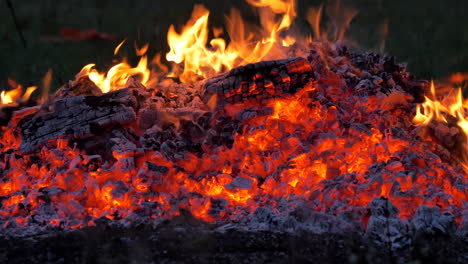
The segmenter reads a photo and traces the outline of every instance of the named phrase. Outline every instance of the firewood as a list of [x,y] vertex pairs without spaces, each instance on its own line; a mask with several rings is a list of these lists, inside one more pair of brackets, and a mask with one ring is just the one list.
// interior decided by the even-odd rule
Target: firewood
[[133,121],[136,117],[135,111],[136,99],[132,94],[130,89],[124,89],[97,96],[79,96],[60,99],[53,102],[48,108],[44,108],[36,113],[25,117],[20,121],[19,126],[22,138],[20,149],[21,153],[30,153],[47,144],[47,142],[60,138],[72,139],[73,138],[82,138],[92,135],[99,134],[102,128],[109,126],[116,123],[123,124]]
[[312,79],[314,76],[311,65],[304,58],[296,57],[295,58],[260,62],[247,65],[235,68],[230,71],[207,80],[204,85],[205,93],[203,97],[206,103],[216,94],[218,97],[218,107],[228,103],[237,103],[248,99],[261,100],[280,96],[286,94],[294,93]]
[[102,94],[102,93],[101,89],[94,84],[89,78],[88,76],[84,76],[75,81],[70,81],[69,84],[63,87],[54,95],[53,99],[57,99],[82,95],[85,96],[89,95],[98,96]]

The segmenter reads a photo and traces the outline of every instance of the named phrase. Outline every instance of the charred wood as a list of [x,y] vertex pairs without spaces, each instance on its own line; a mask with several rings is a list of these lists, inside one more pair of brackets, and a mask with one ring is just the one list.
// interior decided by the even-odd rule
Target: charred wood
[[125,124],[134,121],[136,117],[135,111],[136,99],[130,89],[123,89],[98,96],[85,96],[67,97],[57,100],[50,104],[47,108],[43,108],[35,114],[29,115],[23,118],[18,125],[21,132],[22,140],[20,150],[23,153],[30,153],[45,145],[49,142],[58,138],[68,139],[88,137],[99,133],[103,128],[108,127],[114,124]]
[[237,103],[252,99],[258,101],[281,96],[281,95],[294,93],[315,77],[311,66],[306,59],[299,57],[294,58],[270,61],[265,61],[257,63],[249,64],[235,68],[230,71],[207,80],[204,85],[205,90],[204,99],[207,102],[215,93],[218,97],[218,107],[229,103]]

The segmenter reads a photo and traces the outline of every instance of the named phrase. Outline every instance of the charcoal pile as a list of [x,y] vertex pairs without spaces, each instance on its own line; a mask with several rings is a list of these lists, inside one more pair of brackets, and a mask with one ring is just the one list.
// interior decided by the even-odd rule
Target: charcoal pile
[[[0,222],[4,239],[20,240],[24,237],[53,232],[70,232],[69,239],[76,239],[77,231],[106,227],[136,229],[144,227],[156,230],[172,219],[187,215],[202,227],[209,222],[210,237],[229,232],[265,232],[279,241],[286,236],[291,243],[302,243],[291,234],[306,234],[305,241],[357,232],[361,243],[371,243],[374,248],[386,250],[385,257],[401,252],[400,256],[411,261],[418,237],[429,234],[448,237],[445,241],[465,243],[468,230],[467,190],[468,184],[462,165],[456,162],[459,154],[451,148],[464,140],[455,127],[432,137],[422,137],[421,129],[412,122],[417,104],[423,102],[430,83],[416,79],[406,71],[406,65],[397,63],[393,57],[352,52],[342,45],[316,42],[302,56],[243,65],[211,78],[190,84],[168,79],[147,88],[135,78],[130,78],[125,88],[103,94],[87,76],[71,82],[41,105],[24,107],[6,116],[10,119],[1,130],[0,181]],[[440,143],[436,136],[451,134],[451,143]],[[466,261],[466,254],[455,250],[454,261]],[[340,261],[351,254],[342,248]],[[286,255],[288,245],[277,242]]]

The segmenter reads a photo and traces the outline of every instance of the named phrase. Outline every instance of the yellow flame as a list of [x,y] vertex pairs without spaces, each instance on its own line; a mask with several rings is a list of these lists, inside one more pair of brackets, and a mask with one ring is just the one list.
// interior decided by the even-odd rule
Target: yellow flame
[[431,120],[435,119],[435,120],[439,121],[448,122],[442,114],[442,112],[449,113],[448,108],[444,106],[441,102],[437,100],[435,90],[435,86],[433,81],[431,81],[430,93],[434,100],[433,100],[425,95],[425,101],[422,105],[423,112],[421,112],[421,107],[418,105],[416,109],[416,115],[413,120],[416,124],[427,125],[429,124]]
[[16,101],[21,97],[22,89],[21,85],[18,85],[15,89],[7,91],[2,91],[0,95],[1,103],[2,104],[10,104]]
[[[222,38],[215,38],[208,41],[208,22],[209,12],[202,6],[196,5],[193,11],[191,18],[183,28],[181,32],[177,33],[173,25],[169,28],[167,38],[170,50],[166,55],[166,59],[179,64],[183,64],[184,68],[182,72],[173,71],[172,76],[178,76],[184,82],[188,82],[196,80],[197,76],[209,77],[222,71],[227,70],[239,65],[262,60],[267,54],[271,55],[272,48],[277,44],[280,46],[289,46],[296,42],[292,36],[280,37],[279,32],[289,27],[296,15],[295,10],[295,2],[291,0],[284,1],[280,0],[269,1],[263,0],[248,0],[248,3],[256,7],[260,8],[260,20],[263,27],[260,34],[261,38],[254,40],[253,33],[248,31],[238,11],[232,10],[230,16],[227,17],[227,30],[231,40],[229,46]],[[276,19],[277,14],[281,16],[280,20]]]
[[[259,9],[259,17],[262,28],[259,29],[245,24],[238,11],[233,10],[227,18],[227,31],[231,41],[228,46],[226,41],[219,37],[223,31],[214,27],[213,31],[216,38],[209,39],[208,21],[209,13],[202,5],[195,5],[191,18],[180,32],[176,32],[175,28],[172,24],[168,30],[167,39],[170,50],[166,55],[167,61],[177,63],[169,76],[178,77],[183,82],[193,82],[202,77],[206,78],[240,65],[259,61],[266,58],[275,59],[285,55],[281,48],[290,46],[296,42],[295,38],[279,32],[289,28],[296,16],[295,5],[295,0],[246,0],[250,4]],[[94,68],[95,64],[88,64],[77,74],[76,79],[87,76],[104,92],[120,89],[125,87],[129,78],[136,75],[140,77],[139,81],[144,85],[151,85],[155,78],[151,79],[151,73],[148,68],[146,54],[148,47],[148,43],[139,49],[135,44],[136,54],[141,57],[137,67],[133,68],[124,61],[114,66],[106,73],[100,73]],[[160,63],[159,57],[152,61],[161,69],[152,72],[156,74],[166,73],[165,66]],[[126,40],[125,38],[114,50],[114,54],[117,54]]]
[[120,50],[120,49],[125,42],[126,42],[127,38],[126,38],[121,42],[120,42],[114,50],[114,55],[118,55],[117,54]]
[[7,91],[2,91],[0,94],[0,103],[1,105],[14,103],[14,102],[23,101],[27,101],[32,93],[33,92],[38,88],[35,86],[28,87],[25,93],[22,96],[22,85],[17,85],[15,89]]
[[25,93],[23,95],[21,99],[22,101],[26,101],[29,100],[29,99],[31,95],[38,87],[36,86],[31,86],[27,88]]
[[137,46],[136,41],[134,45],[135,51],[137,56],[141,56],[145,55],[149,47],[149,44],[147,43],[145,44],[140,48]]
[[150,77],[150,71],[147,66],[147,56],[142,56],[137,66],[133,68],[125,62],[120,63],[112,67],[106,74],[100,73],[94,68],[95,64],[89,64],[83,67],[81,71],[77,74],[76,79],[78,79],[83,76],[88,76],[90,80],[94,82],[104,93],[106,93],[113,90],[117,90],[125,87],[129,78],[134,76],[138,76],[140,82],[144,85],[149,81]]
[[[448,122],[445,116],[451,116],[457,120],[457,124],[464,134],[466,140],[468,140],[468,121],[465,114],[468,109],[468,101],[463,98],[461,89],[459,89],[454,93],[450,93],[441,101],[437,100],[434,82],[432,80],[430,90],[430,97],[425,96],[425,102],[421,105],[417,105],[416,110],[416,114],[413,120],[414,124],[427,126],[432,120],[448,123]],[[468,164],[468,149],[466,149],[462,158],[464,163]]]
[[222,71],[223,67],[229,68],[233,68],[233,63],[237,56],[233,53],[226,50],[226,44],[224,40],[220,38],[215,38],[210,41],[211,48],[207,48],[208,36],[208,19],[209,13],[202,5],[196,5],[191,18],[180,34],[176,32],[173,24],[169,29],[167,37],[168,43],[170,50],[166,55],[166,60],[178,63],[184,63],[184,70],[180,77],[181,81],[188,82],[194,80],[194,76],[200,76],[207,77],[215,73]]

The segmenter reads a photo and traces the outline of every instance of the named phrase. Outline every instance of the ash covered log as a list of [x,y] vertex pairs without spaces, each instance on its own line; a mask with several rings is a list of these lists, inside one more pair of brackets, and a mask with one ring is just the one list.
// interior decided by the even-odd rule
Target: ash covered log
[[61,88],[54,96],[55,99],[62,98],[78,96],[82,95],[85,96],[91,95],[95,96],[99,96],[103,94],[102,93],[101,89],[97,86],[90,80],[88,76],[84,76],[75,81],[70,81],[69,84]]
[[130,88],[120,90],[111,92],[98,96],[84,96],[66,97],[55,101],[33,114],[25,117],[20,121],[19,126],[22,138],[20,149],[21,153],[30,153],[47,144],[47,142],[60,138],[68,139],[85,137],[97,134],[102,128],[110,126],[117,123],[122,124],[128,123],[136,119],[136,111],[137,99]]
[[235,68],[230,71],[207,80],[204,85],[205,89],[204,100],[207,101],[214,95],[218,95],[218,107],[229,103],[237,103],[245,100],[254,99],[258,101],[280,96],[283,94],[294,93],[315,77],[311,66],[306,59],[299,57],[285,59],[259,62]]

